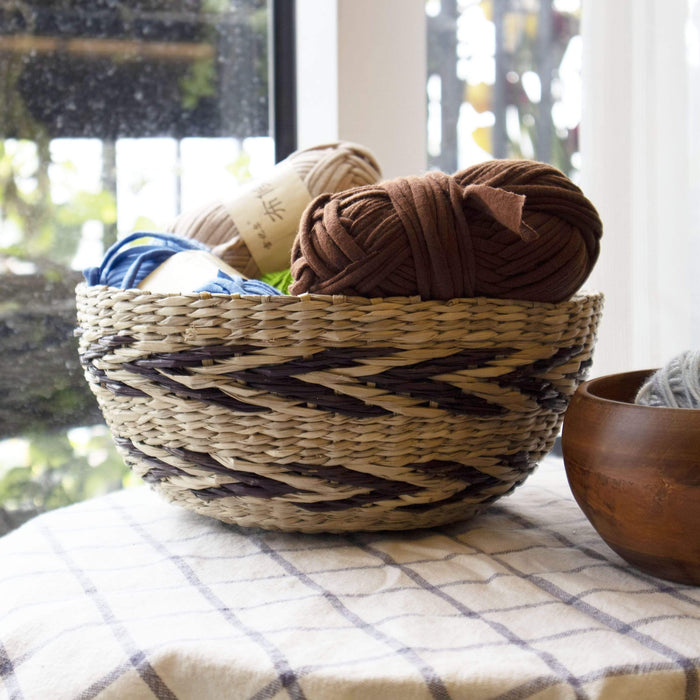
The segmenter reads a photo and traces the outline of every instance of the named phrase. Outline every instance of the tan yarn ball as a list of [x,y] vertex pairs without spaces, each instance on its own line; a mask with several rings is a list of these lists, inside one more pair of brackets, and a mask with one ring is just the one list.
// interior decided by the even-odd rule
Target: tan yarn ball
[[[275,167],[291,166],[304,184],[312,199],[323,193],[332,193],[376,182],[382,178],[380,168],[373,154],[365,147],[349,142],[337,141],[295,151]],[[213,248],[213,252],[231,266],[247,277],[258,278],[262,272],[239,234],[229,211],[237,196],[250,197],[249,190],[242,188],[241,194],[232,193],[231,201],[213,201],[191,211],[183,212],[167,229],[177,235],[198,240]]]
[[602,223],[594,206],[568,177],[551,165],[527,160],[491,160],[450,175],[432,171],[421,177],[404,177],[335,194],[324,194],[314,200],[305,210],[292,251],[292,295],[306,292],[377,297],[420,295],[424,299],[445,299],[481,296],[557,303],[572,296],[587,278],[598,257]]

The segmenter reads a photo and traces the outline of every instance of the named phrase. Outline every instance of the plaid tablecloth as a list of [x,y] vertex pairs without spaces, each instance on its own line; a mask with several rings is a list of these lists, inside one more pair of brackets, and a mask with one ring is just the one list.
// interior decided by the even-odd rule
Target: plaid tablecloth
[[0,698],[54,700],[66,698],[307,699],[554,699],[575,698],[695,700],[700,697],[700,589],[661,581],[633,571],[600,540],[570,496],[561,461],[550,456],[524,485],[477,520],[430,531],[332,536],[279,534],[228,526],[168,504],[144,487],[124,491],[41,516],[0,540]]

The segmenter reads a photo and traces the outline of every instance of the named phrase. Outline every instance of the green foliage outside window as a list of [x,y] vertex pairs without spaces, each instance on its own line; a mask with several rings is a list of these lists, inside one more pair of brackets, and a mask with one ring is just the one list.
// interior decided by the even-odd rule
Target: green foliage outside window
[[[54,3],[0,3],[0,535],[39,513],[137,483],[116,450],[81,370],[73,330],[76,324],[74,290],[82,275],[76,264],[89,229],[97,233],[97,249],[104,251],[120,234],[157,228],[154,217],[140,212],[127,223],[118,221],[117,147],[119,138],[165,139],[179,149],[181,138],[244,138],[267,135],[267,0],[208,0],[195,6],[187,0],[138,0],[108,4],[76,0],[60,0]],[[241,149],[226,170],[240,183],[250,177],[250,155]],[[71,149],[79,147],[94,150],[92,176],[87,179]],[[131,189],[154,185],[145,174],[141,182],[130,183]]]
[[71,333],[74,315],[71,292],[80,275],[68,267],[78,248],[83,224],[96,219],[108,224],[116,222],[116,202],[113,194],[106,191],[92,192],[79,189],[64,191],[65,201],[53,201],[48,173],[51,168],[54,181],[71,182],[72,162],[53,162],[47,144],[25,140],[0,141],[0,225],[4,234],[0,248],[0,384],[7,384],[0,403],[0,473],[0,535],[40,512],[81,500],[128,484],[130,476],[105,427],[66,431],[71,424],[79,425],[85,418],[98,419],[98,413],[82,377]]

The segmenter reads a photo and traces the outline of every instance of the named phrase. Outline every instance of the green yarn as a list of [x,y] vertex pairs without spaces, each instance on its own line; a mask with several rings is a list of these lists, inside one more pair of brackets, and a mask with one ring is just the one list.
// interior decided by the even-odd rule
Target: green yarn
[[288,288],[293,281],[290,270],[285,270],[267,273],[262,274],[259,278],[262,281],[278,289],[282,294],[287,295],[289,294]]

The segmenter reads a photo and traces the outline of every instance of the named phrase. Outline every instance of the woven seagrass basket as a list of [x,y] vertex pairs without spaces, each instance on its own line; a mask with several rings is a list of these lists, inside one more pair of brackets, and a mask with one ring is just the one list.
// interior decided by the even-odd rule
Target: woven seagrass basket
[[405,298],[369,299],[314,295],[282,296],[169,295],[80,284],[77,290],[79,350],[85,373],[117,445],[132,470],[168,499],[192,510],[230,523],[289,531],[326,532],[419,528],[470,518],[522,483],[553,445],[570,398],[589,366],[602,304],[602,295],[586,292],[558,305],[483,298],[433,301]]

